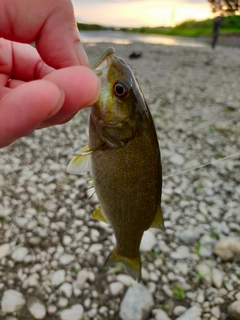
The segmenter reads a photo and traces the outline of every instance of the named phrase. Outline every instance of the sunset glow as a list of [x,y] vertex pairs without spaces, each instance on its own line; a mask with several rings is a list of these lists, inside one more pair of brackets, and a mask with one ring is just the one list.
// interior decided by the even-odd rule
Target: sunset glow
[[209,3],[205,0],[137,0],[139,1],[131,0],[127,1],[109,0],[91,0],[87,1],[81,0],[72,0],[74,7],[75,15],[78,22],[87,23],[95,23],[108,26],[125,27],[132,27],[147,26],[151,27],[158,26],[173,26],[183,21],[192,19],[197,20],[201,20],[213,17]]

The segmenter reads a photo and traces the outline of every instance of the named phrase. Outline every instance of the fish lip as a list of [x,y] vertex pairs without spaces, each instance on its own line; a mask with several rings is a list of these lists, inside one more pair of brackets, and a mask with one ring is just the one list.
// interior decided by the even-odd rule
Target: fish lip
[[115,52],[114,48],[111,47],[107,49],[100,58],[98,62],[93,66],[91,68],[95,73],[95,74],[101,78],[101,77],[104,73],[106,76],[107,70],[108,70],[113,58],[113,56]]

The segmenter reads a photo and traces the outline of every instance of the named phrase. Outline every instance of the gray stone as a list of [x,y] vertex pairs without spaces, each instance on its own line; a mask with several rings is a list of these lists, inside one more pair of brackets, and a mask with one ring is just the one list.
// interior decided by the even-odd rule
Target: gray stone
[[33,297],[29,298],[27,303],[28,309],[31,314],[34,318],[35,319],[44,319],[46,315],[46,308],[42,301],[36,297]]
[[201,308],[197,306],[193,306],[184,313],[179,317],[175,320],[201,320],[201,316],[202,310]]
[[222,237],[216,245],[214,249],[214,253],[219,256],[222,260],[226,261],[233,260],[240,261],[240,240],[236,238],[230,237]]
[[62,265],[67,265],[74,261],[75,260],[75,256],[74,255],[66,254],[62,254],[64,255],[60,256],[59,261]]
[[200,264],[196,266],[196,269],[198,273],[200,278],[206,285],[210,285],[212,282],[211,272],[211,268],[206,264],[202,262],[201,264],[200,262]]
[[77,285],[79,288],[83,288],[85,284],[88,280],[89,276],[89,274],[88,270],[84,269],[80,271],[77,276]]
[[9,313],[13,313],[18,311],[22,309],[26,302],[23,296],[23,294],[15,290],[9,289],[11,290],[6,290],[3,294],[1,305],[2,312]]
[[11,254],[13,260],[17,262],[21,262],[24,261],[24,260],[27,255],[29,251],[28,248],[24,247],[20,247],[16,249],[12,254],[12,256]]
[[137,284],[129,288],[124,296],[120,306],[120,316],[122,320],[145,320],[147,319],[151,309],[154,305],[154,301],[152,296],[149,291],[145,286],[141,284]]
[[213,285],[217,288],[220,288],[222,285],[224,276],[224,272],[216,268],[213,268],[212,271],[212,281]]
[[97,244],[92,244],[89,249],[89,252],[93,253],[103,250],[103,245],[100,243],[95,243]]
[[160,309],[161,310],[158,310],[155,316],[155,319],[158,320],[171,320],[165,311]]
[[189,248],[186,246],[179,246],[175,252],[170,253],[170,257],[175,260],[178,260],[185,259],[189,258],[190,252],[189,253]]
[[111,293],[113,296],[117,296],[121,294],[123,291],[124,287],[123,283],[119,282],[113,282],[109,285],[109,289]]
[[128,275],[122,274],[118,274],[120,275],[117,275],[116,279],[120,282],[121,282],[126,286],[128,287],[136,284],[136,281]]
[[185,311],[186,313],[187,308],[183,306],[176,306],[173,311],[173,313],[175,316],[179,316],[183,314]]
[[141,242],[140,246],[140,250],[144,252],[148,252],[152,250],[157,241],[157,240],[154,234],[149,230],[148,230],[144,232]]
[[65,281],[65,270],[59,270],[55,271],[52,275],[51,280],[53,286],[57,287]]
[[78,304],[74,305],[69,309],[66,309],[60,312],[60,319],[63,320],[81,320],[83,316],[84,310],[82,305]]
[[179,166],[183,165],[183,164],[185,161],[184,157],[179,154],[175,154],[171,156],[169,160],[172,164]]
[[67,298],[71,298],[73,290],[72,285],[70,283],[66,282],[64,283],[59,287],[59,291],[63,293],[64,293],[64,294]]
[[0,247],[0,260],[6,256],[10,254],[11,247],[10,244],[6,243],[4,245],[3,243]]
[[191,244],[197,241],[198,240],[200,235],[199,234],[196,230],[189,229],[185,229],[187,230],[184,230],[178,234],[178,237],[186,244]]
[[240,300],[238,300],[234,302],[228,307],[228,314],[230,319],[233,320],[239,320],[240,318]]

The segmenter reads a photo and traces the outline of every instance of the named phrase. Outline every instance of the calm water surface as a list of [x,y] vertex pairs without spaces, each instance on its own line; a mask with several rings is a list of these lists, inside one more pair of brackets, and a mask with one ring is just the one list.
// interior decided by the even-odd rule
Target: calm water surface
[[183,46],[200,47],[204,47],[210,45],[203,41],[193,38],[177,37],[173,36],[157,35],[142,34],[132,33],[127,33],[120,31],[81,31],[81,38],[84,43],[90,43],[109,42],[119,44],[128,44],[132,43],[141,42],[153,44],[174,45]]

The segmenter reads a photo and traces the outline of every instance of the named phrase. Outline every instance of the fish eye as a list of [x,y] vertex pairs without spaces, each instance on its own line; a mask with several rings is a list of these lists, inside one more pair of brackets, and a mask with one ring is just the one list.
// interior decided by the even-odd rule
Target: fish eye
[[129,90],[127,86],[124,82],[120,81],[117,81],[114,86],[114,92],[115,94],[118,98],[122,99],[126,98],[129,94]]

